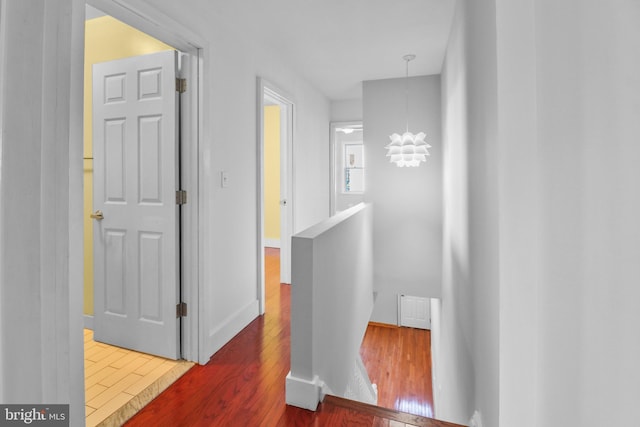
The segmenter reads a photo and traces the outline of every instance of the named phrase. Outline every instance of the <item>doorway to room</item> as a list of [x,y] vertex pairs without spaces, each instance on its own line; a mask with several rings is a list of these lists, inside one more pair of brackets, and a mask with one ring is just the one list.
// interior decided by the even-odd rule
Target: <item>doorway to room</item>
[[348,122],[332,122],[330,128],[330,156],[331,160],[330,167],[330,186],[331,190],[330,199],[330,210],[331,216],[364,201],[365,183],[365,164],[363,130],[362,121],[350,121]]
[[[197,94],[199,86],[194,71],[199,51],[182,43],[185,53],[87,4],[85,31],[85,130],[84,147],[85,287],[84,296],[85,332],[85,386],[87,425],[95,425],[107,419],[117,425],[132,415],[193,365],[180,359],[196,360],[199,356],[194,350],[193,335],[198,336],[198,302],[192,289],[197,286],[197,251],[193,250],[193,234],[197,235],[197,169],[180,170],[197,156],[198,114]],[[112,2],[94,0],[92,4],[104,5],[106,11],[119,9]],[[128,315],[143,327],[118,324]],[[183,317],[187,300],[192,311],[188,320]],[[188,78],[190,93],[184,93],[183,77]],[[133,212],[117,212],[129,205],[136,207]],[[133,244],[127,243],[127,234],[132,235]],[[131,316],[127,309],[133,306],[136,312]],[[129,12],[122,10],[118,17],[125,17]],[[131,223],[137,223],[137,228],[129,230]],[[145,331],[150,325],[156,332]],[[110,223],[118,217],[121,223]],[[129,351],[130,347],[145,353]],[[185,247],[190,256],[183,256]]]
[[258,276],[258,292],[260,303],[260,312],[264,313],[266,309],[265,265],[267,256],[278,256],[280,283],[291,284],[291,237],[294,229],[293,166],[294,104],[286,94],[276,86],[260,77],[258,83],[258,151],[259,155],[258,168]]
[[180,227],[179,223],[180,205],[176,204],[176,190],[179,186],[179,166],[178,162],[180,94],[175,90],[179,55],[173,48],[109,16],[87,20],[85,34],[85,137],[84,141],[85,207],[85,314],[93,316],[94,339],[101,342],[173,359],[180,358],[180,343],[179,319],[175,315],[180,296]]

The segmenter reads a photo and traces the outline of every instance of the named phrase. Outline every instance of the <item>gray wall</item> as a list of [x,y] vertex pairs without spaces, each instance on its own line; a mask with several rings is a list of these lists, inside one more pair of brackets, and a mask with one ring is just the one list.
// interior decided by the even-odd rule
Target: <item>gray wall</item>
[[[295,233],[329,217],[329,143],[330,102],[291,67],[282,53],[261,44],[232,22],[210,12],[210,4],[190,2],[189,7],[169,0],[154,1],[151,7],[190,28],[204,40],[205,48],[203,116],[204,130],[201,145],[201,239],[203,262],[200,279],[204,286],[199,298],[203,305],[204,327],[209,334],[203,341],[207,353],[215,352],[257,315],[257,243],[256,220],[257,216],[256,139],[256,76],[263,77],[283,91],[295,104],[295,113],[293,205]],[[228,172],[229,184],[223,188],[220,184],[220,171]]]
[[460,0],[443,74],[445,161],[445,220],[443,294],[434,339],[436,416],[465,424],[478,409],[486,426],[522,427],[628,425],[636,424],[640,374],[639,310],[640,252],[640,197],[638,192],[640,147],[640,104],[636,101],[640,88],[639,25],[640,3],[632,1],[567,0],[562,2],[542,0]]
[[443,71],[443,97],[445,168],[445,206],[443,284],[442,300],[432,314],[433,325],[434,391],[437,417],[462,424],[468,423],[474,409],[480,409],[486,426],[498,426],[499,332],[499,200],[498,171],[499,161],[495,29],[495,10],[490,1],[460,1],[458,5]]
[[389,135],[404,132],[406,127],[405,78],[370,81],[365,81],[363,87],[363,118],[366,165],[366,185],[365,200],[374,204],[374,289],[377,295],[372,321],[395,324],[397,320],[397,294],[402,293],[409,295],[428,297],[439,297],[441,285],[442,251],[442,154],[440,96],[440,76],[421,76],[409,78],[409,130],[415,133],[423,130],[427,135],[426,141],[432,146],[427,162],[416,168],[400,168],[389,162],[384,147],[390,142]]
[[543,373],[538,383],[539,425],[631,425],[637,422],[637,405],[640,395],[637,385],[640,381],[640,342],[638,301],[640,297],[640,192],[637,187],[640,182],[640,120],[640,54],[640,3],[636,1],[614,0],[606,3],[595,0],[568,0],[561,2],[536,2],[536,34],[539,168],[541,209],[540,222],[540,286],[538,295],[539,327],[537,338],[539,351],[538,369]]
[[330,111],[331,122],[359,121],[362,120],[362,99],[337,100],[331,101],[331,113]]

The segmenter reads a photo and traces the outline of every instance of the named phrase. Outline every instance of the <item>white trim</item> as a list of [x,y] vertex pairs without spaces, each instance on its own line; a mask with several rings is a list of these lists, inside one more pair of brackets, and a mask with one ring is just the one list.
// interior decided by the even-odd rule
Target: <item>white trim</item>
[[94,316],[92,315],[88,315],[84,314],[83,317],[84,321],[84,325],[83,323],[85,329],[93,330],[94,328]]
[[180,168],[182,189],[187,191],[188,197],[187,203],[182,206],[181,219],[182,299],[190,308],[187,317],[182,318],[181,333],[181,354],[183,359],[194,361],[199,359],[199,331],[201,326],[199,305],[200,285],[200,253],[199,249],[200,223],[199,219],[200,205],[199,186],[200,188],[199,145],[202,122],[201,118],[202,112],[201,106],[202,91],[201,56],[202,52],[198,50],[196,55],[186,55],[183,62],[182,78],[187,78],[187,91],[182,95],[181,106],[181,121],[182,125],[181,146],[181,163]]
[[286,404],[313,411],[315,411],[319,403],[323,398],[327,390],[323,390],[324,384],[319,380],[318,376],[314,376],[313,380],[308,380],[292,376],[291,372],[289,372],[286,378],[285,395]]
[[202,272],[204,255],[200,239],[200,221],[206,200],[201,198],[206,181],[201,179],[204,173],[200,154],[202,138],[204,134],[203,107],[203,77],[204,57],[209,45],[202,38],[191,31],[190,27],[183,25],[159,11],[154,6],[143,1],[131,6],[130,1],[120,0],[86,0],[86,3],[103,11],[129,25],[188,54],[189,61],[185,64],[188,75],[182,75],[188,79],[187,92],[182,95],[182,105],[188,110],[189,118],[183,122],[183,133],[181,162],[182,188],[189,193],[188,203],[182,207],[182,245],[183,269],[182,300],[190,307],[188,316],[183,318],[181,336],[182,357],[188,361],[207,360],[210,355],[199,354],[206,349],[202,344],[204,340],[204,309],[200,303],[199,295],[203,295]]
[[275,248],[280,248],[281,242],[281,240],[279,239],[264,238],[264,247]]
[[431,344],[430,349],[431,353],[432,391],[434,417],[436,417],[439,413],[441,398],[439,376],[439,361],[441,348],[440,344],[441,328],[441,299],[435,298],[431,298],[431,316],[432,322],[430,336],[431,334]]
[[[208,335],[208,348],[211,348],[212,354],[214,354],[250,323],[259,316],[259,309],[258,300],[253,300],[228,318],[224,323],[216,328],[209,331]],[[208,362],[211,355],[199,360],[200,365]]]
[[[3,112],[4,106],[4,81],[3,77],[6,73],[5,68],[5,54],[6,32],[6,0],[0,0],[0,153],[2,152],[3,146],[3,139],[4,131],[3,122],[4,116]],[[2,257],[2,251],[4,246],[3,225],[3,213],[0,208],[0,268],[3,267],[4,260]],[[6,402],[5,393],[6,388],[4,381],[0,380],[0,402]],[[0,335],[4,330],[2,318],[4,318],[3,307],[2,301],[0,301]],[[0,348],[0,375],[4,369],[4,353]],[[1,175],[0,176],[0,197],[3,193]],[[2,295],[2,285],[0,282],[0,295]],[[2,164],[0,156],[0,168]]]
[[[265,240],[264,235],[264,214],[265,210],[263,197],[264,193],[264,113],[265,97],[287,108],[287,136],[286,141],[287,145],[286,186],[287,194],[280,197],[287,200],[287,226],[285,230],[281,229],[281,239],[292,235],[295,229],[294,200],[295,165],[293,161],[294,152],[295,124],[295,103],[292,97],[275,85],[263,78],[257,77],[257,84],[256,108],[257,112],[257,170],[256,176],[257,182],[257,251],[257,291],[260,309],[259,314],[265,314],[265,278],[264,255]],[[281,277],[290,283],[290,274],[283,274],[281,267]],[[287,264],[290,266],[290,256]],[[282,249],[282,240],[280,246]]]
[[70,22],[65,23],[71,26],[70,96],[72,101],[70,110],[69,165],[62,173],[69,174],[69,195],[82,195],[79,198],[69,196],[69,259],[68,263],[69,273],[69,308],[70,316],[69,333],[71,337],[68,349],[71,366],[69,372],[69,385],[72,389],[69,400],[71,405],[79,403],[81,407],[70,410],[70,424],[84,420],[85,415],[82,409],[85,403],[84,364],[84,340],[81,326],[84,282],[83,266],[84,262],[84,225],[83,202],[84,197],[83,186],[84,179],[83,168],[84,163],[83,159],[84,95],[84,28],[86,6],[82,0],[73,0],[73,9]]
[[[2,130],[0,134],[0,191],[2,202],[0,213],[0,312],[4,321],[0,330],[3,343],[11,343],[0,348],[0,400],[4,403],[33,402],[70,403],[69,420],[72,426],[84,423],[84,363],[82,355],[82,148],[82,68],[83,48],[79,41],[84,31],[84,2],[72,0],[65,2],[1,2],[0,73]],[[6,319],[14,319],[18,326],[6,323]],[[30,369],[16,370],[21,363]],[[30,102],[15,102],[24,98]]]
[[265,211],[263,198],[264,190],[264,185],[263,181],[264,169],[263,161],[264,157],[263,147],[264,131],[264,86],[263,79],[259,77],[257,79],[256,107],[257,117],[257,136],[256,140],[257,150],[256,168],[257,192],[256,198],[257,208],[257,251],[256,255],[257,259],[257,293],[259,304],[259,314],[264,314],[266,302],[265,278],[264,245],[264,211]]
[[[193,71],[197,72],[198,89],[196,103],[198,113],[191,118],[197,121],[197,141],[191,160],[198,170],[193,172],[196,176],[196,188],[192,189],[194,195],[197,195],[198,203],[193,212],[194,222],[199,235],[207,236],[206,222],[200,218],[210,218],[209,214],[210,198],[208,197],[211,183],[206,178],[211,169],[205,155],[205,148],[202,142],[205,140],[204,115],[204,56],[208,53],[208,48],[204,47],[198,51],[197,67],[193,67]],[[205,363],[212,354],[207,354],[205,342],[206,320],[207,308],[204,301],[205,289],[205,283],[212,283],[205,280],[205,267],[208,263],[210,250],[208,245],[204,245],[205,239],[197,238],[191,243],[195,246],[191,249],[196,255],[193,259],[194,266],[192,283],[195,286],[187,288],[194,291],[193,297],[188,300],[196,303],[191,311],[196,313],[190,323],[191,335],[195,335],[196,338],[188,348],[190,352],[188,360],[197,360],[201,363]]]
[[192,53],[199,49],[208,47],[204,39],[192,31],[191,27],[182,25],[169,16],[159,11],[154,5],[143,0],[139,0],[133,5],[131,0],[86,0],[86,3],[131,26],[162,41],[179,50]]

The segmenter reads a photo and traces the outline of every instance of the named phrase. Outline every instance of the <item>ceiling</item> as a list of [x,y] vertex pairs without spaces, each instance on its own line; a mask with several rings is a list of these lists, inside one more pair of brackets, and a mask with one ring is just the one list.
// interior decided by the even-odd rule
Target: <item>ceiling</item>
[[352,99],[361,98],[361,81],[401,77],[405,76],[404,54],[416,54],[416,59],[410,63],[410,75],[427,75],[440,73],[443,61],[455,4],[455,0],[246,0],[239,1],[218,0],[197,1],[199,13],[214,14],[228,22],[241,23],[243,33],[252,39],[267,44],[287,58],[291,65],[331,100]]
[[333,100],[361,98],[361,81],[405,76],[405,63],[402,57],[406,54],[417,54],[416,59],[410,63],[410,75],[440,74],[456,0],[245,0],[241,1],[209,1],[208,6],[214,12],[233,22],[243,23],[242,28],[254,39],[261,40],[284,54],[303,75],[328,97]]
[[85,13],[85,19],[88,20],[100,17],[105,16],[105,13],[93,7],[88,4],[86,4]]

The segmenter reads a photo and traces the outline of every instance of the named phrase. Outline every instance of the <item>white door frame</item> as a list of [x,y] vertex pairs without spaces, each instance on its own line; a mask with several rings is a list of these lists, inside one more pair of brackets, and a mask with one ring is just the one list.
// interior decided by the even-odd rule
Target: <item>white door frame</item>
[[182,358],[192,361],[207,361],[210,355],[200,354],[202,338],[200,332],[206,330],[200,324],[203,319],[199,296],[203,292],[201,280],[203,252],[199,237],[200,224],[199,218],[203,218],[202,209],[206,208],[206,201],[201,196],[201,191],[207,191],[199,184],[207,181],[199,179],[204,172],[200,164],[200,143],[203,132],[203,60],[206,44],[187,27],[147,5],[131,5],[123,0],[86,0],[86,3],[155,38],[168,44],[186,54],[186,60],[182,62],[182,77],[187,79],[187,91],[181,95],[181,117],[182,123],[180,156],[181,186],[188,194],[187,204],[183,205],[181,216],[182,301],[187,303],[189,313],[182,319],[181,332]]
[[[286,226],[281,228],[281,249],[288,244],[290,253],[290,237],[287,243],[287,236],[293,235],[295,219],[294,214],[294,182],[293,141],[295,129],[294,113],[295,105],[291,97],[278,87],[264,78],[258,77],[257,82],[257,194],[257,258],[258,278],[257,289],[260,314],[265,314],[265,302],[264,229],[264,114],[265,97],[273,100],[286,107],[286,117],[281,117],[281,123],[286,123],[286,135],[284,139],[286,144],[286,163],[284,164],[285,174],[281,174],[280,179],[286,179],[286,194],[281,194],[281,199],[285,199],[288,203],[284,206],[286,221]],[[288,266],[289,274],[283,277],[290,279],[291,256],[283,263]]]

